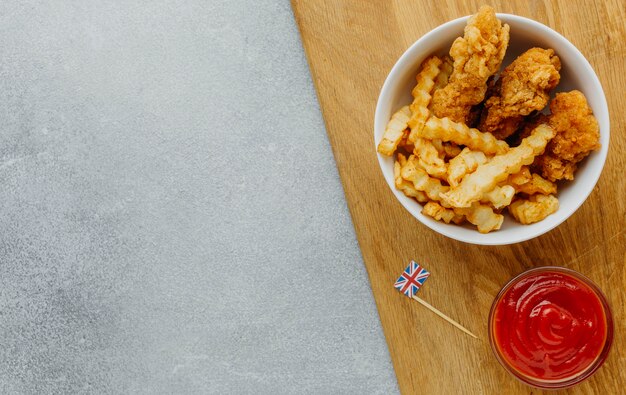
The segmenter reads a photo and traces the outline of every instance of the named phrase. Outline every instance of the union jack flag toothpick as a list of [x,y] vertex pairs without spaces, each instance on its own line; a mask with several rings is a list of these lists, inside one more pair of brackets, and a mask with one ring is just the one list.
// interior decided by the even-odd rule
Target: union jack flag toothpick
[[407,297],[412,298],[421,287],[430,275],[430,273],[414,261],[411,261],[407,267],[395,283],[394,287],[407,296]]
[[475,338],[478,337],[431,305],[415,295],[430,275],[430,273],[417,263],[412,260],[393,286],[408,297],[417,301],[430,310],[465,333]]

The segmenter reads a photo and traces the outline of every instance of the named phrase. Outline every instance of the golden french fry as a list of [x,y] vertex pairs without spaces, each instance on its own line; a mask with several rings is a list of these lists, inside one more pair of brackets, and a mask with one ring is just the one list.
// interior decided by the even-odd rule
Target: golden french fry
[[474,171],[478,166],[487,162],[488,160],[487,156],[482,151],[473,151],[466,147],[460,153],[460,154],[450,160],[448,168],[448,173],[447,182],[453,187],[457,186],[465,175]]
[[413,152],[414,148],[414,147],[413,143],[408,140],[408,137],[410,133],[410,128],[407,127],[403,132],[403,136],[398,144],[397,148],[402,148],[409,153]]
[[405,166],[407,161],[407,160],[406,156],[400,153],[398,153],[396,157],[397,160],[396,161],[400,163],[401,168]]
[[445,179],[448,171],[447,166],[443,159],[439,157],[439,152],[433,143],[429,140],[418,137],[414,139],[414,153],[418,160],[419,165],[430,175],[441,179]]
[[[443,61],[440,67],[440,71],[435,78],[434,81],[433,92],[444,87],[448,84],[449,78],[452,73],[453,69],[453,60],[449,55],[446,55],[440,59]],[[430,108],[430,102],[429,104],[429,110]]]
[[454,212],[465,217],[469,222],[477,226],[478,231],[481,233],[488,233],[491,231],[500,229],[504,219],[503,215],[495,213],[491,207],[474,202],[469,208],[454,208]]
[[528,195],[539,194],[548,195],[557,193],[557,184],[545,179],[538,174],[534,173],[531,173],[528,167],[524,166],[518,173],[512,174],[507,179],[506,184],[512,185],[516,190],[516,192],[524,193]]
[[443,145],[444,153],[446,158],[453,158],[460,154],[461,153],[461,149],[456,143],[452,142],[444,142]]
[[444,203],[454,207],[469,207],[472,203],[481,199],[484,194],[494,188],[499,182],[503,181],[511,174],[520,171],[521,167],[532,163],[535,157],[543,152],[549,140],[554,137],[555,131],[547,125],[543,124],[535,128],[529,137],[525,138],[518,147],[512,148],[505,154],[495,156],[488,162],[477,167],[475,171],[465,176],[459,185],[451,189],[446,193],[442,193],[441,198]]
[[412,154],[401,169],[401,177],[406,180],[411,181],[416,190],[425,192],[429,199],[437,201],[441,200],[440,194],[447,191],[450,187],[442,185],[440,180],[430,177],[426,171],[419,167],[417,158]]
[[457,224],[460,224],[464,222],[464,216],[459,214],[455,213],[453,209],[448,209],[442,206],[438,203],[434,201],[429,201],[423,208],[421,212],[423,214],[431,217],[439,221],[443,221],[447,223],[453,222]]
[[441,59],[436,56],[431,56],[422,63],[421,68],[416,77],[416,86],[412,89],[412,94],[414,98],[413,102],[410,106],[411,111],[414,112],[421,107],[426,108],[430,102],[431,98],[430,94],[432,91],[435,83],[434,79],[440,73],[440,67],[442,63]]
[[539,174],[533,173],[532,178],[530,182],[519,187],[519,192],[525,193],[529,195],[538,194],[536,193],[547,195],[556,194],[557,190],[557,185],[554,183],[541,177]]
[[510,205],[516,191],[514,187],[510,185],[505,185],[503,186],[497,186],[483,195],[481,202],[486,203],[492,204],[494,208],[498,209]]
[[440,158],[450,159],[455,157],[460,154],[461,148],[456,144],[452,142],[444,142],[440,139],[432,139],[431,141],[432,145],[437,149]]
[[436,149],[440,158],[444,158],[445,156],[445,150],[443,145],[443,141],[439,139],[432,139],[434,140],[429,140],[434,148]]
[[499,140],[489,133],[483,133],[474,128],[470,128],[463,123],[452,122],[449,118],[441,119],[431,115],[426,122],[424,127],[417,132],[417,136],[430,139],[440,139],[444,141],[449,141],[466,146],[472,150],[477,151],[481,151],[486,154],[501,154],[507,152],[509,147],[505,141]]
[[545,179],[536,173],[532,173],[529,181],[520,185],[513,185],[517,192],[524,193],[528,195],[539,194],[548,195],[552,194],[556,194],[557,190],[557,185],[554,183]]
[[401,154],[397,154],[398,160],[394,164],[394,177],[395,185],[397,189],[402,191],[406,196],[415,198],[418,202],[423,203],[429,201],[426,195],[423,191],[419,191],[415,189],[412,183],[406,180],[401,177],[401,170],[402,166],[406,163],[406,158]]
[[416,78],[417,83],[412,92],[414,99],[410,107],[412,114],[408,124],[411,129],[411,133],[408,140],[413,141],[417,137],[416,133],[423,128],[424,124],[430,113],[427,108],[431,99],[431,92],[434,86],[434,79],[439,74],[442,61],[436,56],[431,56],[422,63],[422,67]]
[[486,233],[500,228],[503,221],[503,215],[495,213],[491,207],[476,203],[469,208],[457,208],[449,209],[434,201],[430,201],[423,207],[422,214],[429,216],[437,220],[442,220],[446,223],[452,222],[458,224],[462,224],[466,218],[471,223],[477,226],[479,232]]
[[517,200],[508,206],[508,210],[517,221],[523,224],[531,224],[542,220],[551,214],[557,211],[559,207],[559,201],[555,196],[549,195],[535,194],[526,199],[521,199]]
[[377,148],[378,152],[385,155],[391,156],[395,151],[404,134],[404,130],[407,128],[408,122],[411,116],[411,112],[409,106],[405,106],[393,114],[388,124],[382,138]]
[[523,166],[519,171],[508,176],[506,183],[511,185],[517,188],[519,186],[527,183],[531,181],[532,177],[530,170],[528,166]]
[[413,142],[418,136],[417,131],[422,129],[426,121],[430,115],[430,113],[426,107],[419,107],[413,110],[412,116],[408,123],[409,127],[411,128],[411,132],[409,135],[409,141]]

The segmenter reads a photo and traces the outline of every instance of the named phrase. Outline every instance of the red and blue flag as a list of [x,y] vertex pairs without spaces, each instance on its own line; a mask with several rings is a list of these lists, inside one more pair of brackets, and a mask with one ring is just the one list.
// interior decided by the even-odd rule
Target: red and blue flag
[[393,286],[408,297],[411,298],[414,296],[431,274],[413,260],[410,263]]

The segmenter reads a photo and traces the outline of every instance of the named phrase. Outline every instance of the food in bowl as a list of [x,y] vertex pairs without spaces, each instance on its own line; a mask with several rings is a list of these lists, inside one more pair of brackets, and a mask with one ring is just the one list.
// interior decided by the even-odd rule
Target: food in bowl
[[489,334],[492,348],[501,364],[512,374],[527,384],[542,388],[564,388],[575,384],[588,377],[602,365],[612,344],[613,326],[610,309],[600,290],[589,280],[575,271],[556,267],[543,267],[529,270],[516,277],[503,287],[493,304],[489,318]]
[[553,49],[531,48],[504,69],[496,81],[495,76],[504,57],[509,40],[509,26],[498,21],[492,7],[482,7],[478,13],[469,19],[463,35],[455,40],[450,51],[451,58],[432,55],[423,62],[416,79],[417,83],[412,92],[413,102],[393,114],[378,145],[378,153],[395,157],[394,172],[395,187],[424,205],[421,213],[443,222],[460,224],[466,221],[475,225],[481,234],[500,229],[504,219],[502,212],[505,206],[516,221],[523,224],[537,223],[558,210],[557,181],[572,179],[578,163],[600,146],[598,124],[583,94],[575,90],[558,94],[549,104],[552,115],[539,114],[549,102],[549,95],[559,82],[560,60]]

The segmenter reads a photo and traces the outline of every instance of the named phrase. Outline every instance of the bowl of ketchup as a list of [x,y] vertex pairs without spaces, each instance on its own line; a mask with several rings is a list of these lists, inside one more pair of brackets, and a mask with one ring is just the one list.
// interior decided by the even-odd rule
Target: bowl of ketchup
[[498,360],[506,370],[523,382],[534,387],[549,389],[566,388],[577,384],[592,375],[605,361],[613,341],[613,321],[607,301],[599,288],[584,276],[572,270],[556,267],[541,267],[526,271],[509,281],[500,292],[493,303],[489,317],[489,335],[491,346]]

